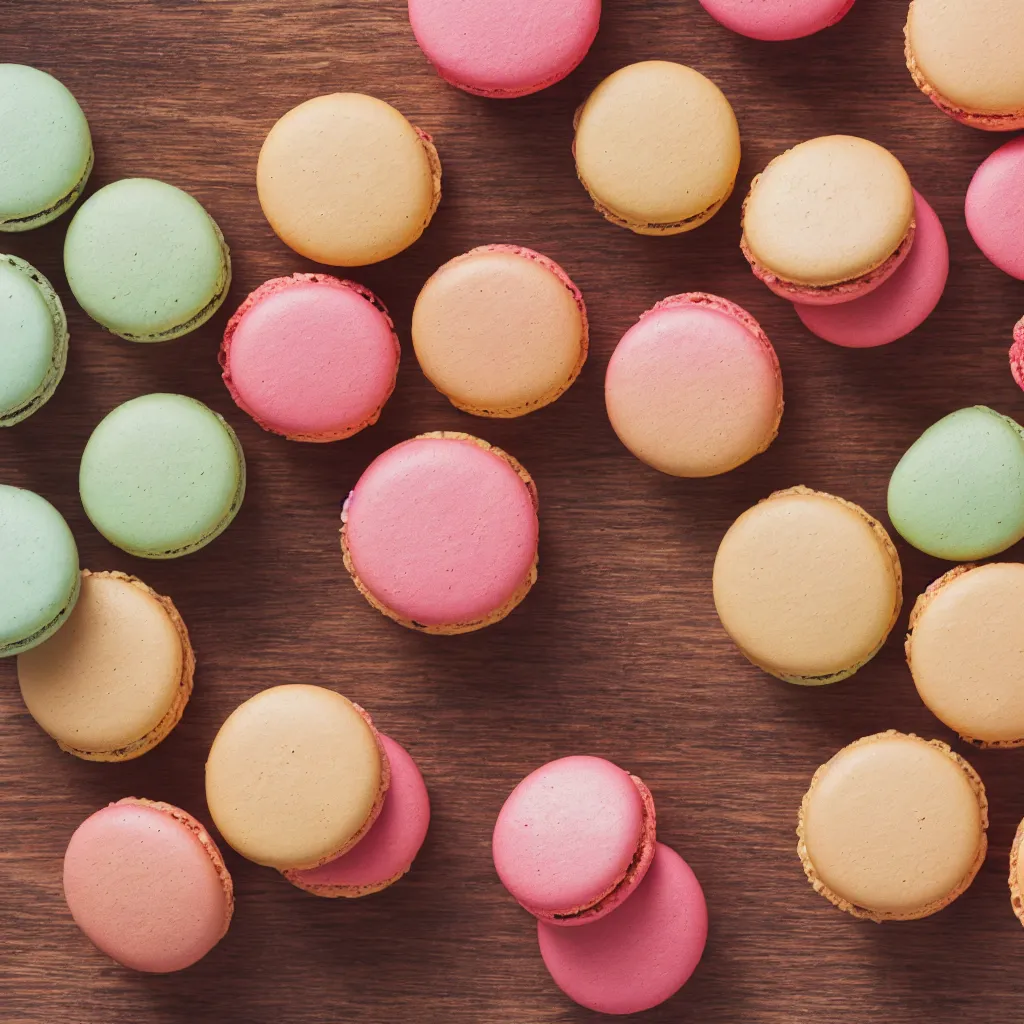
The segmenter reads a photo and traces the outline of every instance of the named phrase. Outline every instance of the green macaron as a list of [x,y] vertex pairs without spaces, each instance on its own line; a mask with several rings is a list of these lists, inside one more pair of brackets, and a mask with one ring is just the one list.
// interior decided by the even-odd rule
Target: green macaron
[[52,221],[73,205],[82,192],[93,166],[93,150],[88,123],[78,103],[68,89],[49,74],[25,65],[0,63],[0,231],[13,232],[27,231]]
[[182,395],[157,393],[142,396],[116,407],[95,427],[82,456],[79,481],[82,502],[89,519],[111,543],[133,555],[154,559],[173,558],[199,550],[218,536],[233,520],[242,502],[245,488],[245,463],[240,443],[226,420],[199,401]]
[[25,261],[11,255],[0,254],[0,427],[11,426],[30,416],[52,396],[65,370],[69,334],[63,305],[47,278]]
[[119,180],[97,191],[81,206],[69,226],[64,248],[65,271],[73,294],[89,316],[116,335],[131,341],[156,342],[181,337],[206,322],[221,306],[231,282],[230,252],[218,227],[199,202],[183,190],[159,181],[139,178]]
[[1017,422],[985,406],[976,406],[956,411],[935,423],[908,449],[891,476],[888,492],[888,511],[894,527],[913,546],[936,557],[956,561],[967,561],[996,555],[1024,538],[1024,431]]
[[71,613],[79,594],[80,580],[78,553],[73,535],[63,517],[48,501],[31,491],[7,485],[0,485],[0,603],[0,657],[16,655],[40,644],[57,631]]

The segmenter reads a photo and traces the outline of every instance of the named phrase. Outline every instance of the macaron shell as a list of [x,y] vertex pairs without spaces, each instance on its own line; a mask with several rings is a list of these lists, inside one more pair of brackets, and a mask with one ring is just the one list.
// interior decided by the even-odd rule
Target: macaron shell
[[889,278],[868,294],[840,304],[826,306],[795,303],[796,312],[805,326],[819,338],[844,347],[865,348],[881,346],[903,337],[921,325],[933,312],[944,292],[949,270],[949,247],[941,222],[928,202],[915,190],[915,231],[913,245],[907,257]]
[[766,449],[777,434],[783,407],[781,370],[774,349],[756,321],[744,310],[726,300],[699,292],[665,298],[645,314],[620,340],[609,363],[605,383],[606,406],[611,424],[622,443],[638,458],[662,472],[681,477],[707,477],[732,470]]
[[581,62],[597,34],[601,11],[601,0],[519,0],[498,5],[481,0],[409,0],[409,18],[418,44],[446,81],[468,92],[494,98],[512,98],[533,93],[563,79]]
[[539,921],[537,928],[541,955],[554,981],[564,993],[580,1005],[604,1014],[632,1014],[657,1006],[673,996],[688,981],[700,960],[707,940],[708,916],[703,892],[692,870],[676,852],[659,842],[650,870],[631,898],[613,914],[584,928],[564,929]]
[[973,239],[984,254],[995,266],[1017,279],[1024,280],[1024,138],[1016,138],[995,151],[979,166],[968,189],[965,202],[966,223]]
[[65,854],[63,880],[65,897],[75,922],[99,949],[123,965],[144,972],[164,973],[184,969],[205,956],[226,933],[233,911],[232,883],[214,842],[195,819],[170,805],[127,799],[95,812],[74,833]]
[[1009,884],[1011,895],[1011,905],[1015,916],[1024,926],[1024,861],[1021,856],[1022,846],[1024,846],[1024,820],[1018,827],[1011,849],[1010,862]]
[[765,41],[792,40],[810,35],[838,23],[852,8],[854,0],[768,0],[752,3],[748,0],[699,0],[705,10],[726,27],[744,36]]
[[1018,386],[1024,389],[1024,317],[1015,326],[1013,334],[1014,341],[1009,353],[1011,373]]
[[390,766],[391,781],[378,817],[363,839],[346,854],[312,870],[283,872],[291,883],[315,895],[327,897],[358,897],[378,892],[392,884],[408,872],[426,837],[430,819],[429,795],[422,776],[415,762],[405,749],[382,733],[380,738]]

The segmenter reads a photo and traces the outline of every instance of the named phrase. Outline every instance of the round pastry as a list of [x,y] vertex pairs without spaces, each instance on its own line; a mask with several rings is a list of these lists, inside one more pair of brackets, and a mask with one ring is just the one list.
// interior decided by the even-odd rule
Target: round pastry
[[1024,280],[1024,138],[1017,137],[993,152],[979,167],[972,179],[965,198],[965,213],[967,225],[973,239],[984,254],[995,266],[1017,279]]
[[1011,849],[1010,862],[1009,884],[1011,896],[1011,905],[1014,913],[1018,920],[1024,925],[1024,859],[1021,855],[1024,844],[1024,820],[1018,827]]
[[1015,326],[1013,334],[1014,341],[1009,352],[1011,373],[1018,386],[1024,389],[1024,317]]
[[705,10],[726,27],[744,36],[765,41],[793,40],[813,34],[837,23],[852,9],[854,0],[759,0],[755,3],[745,0],[699,0]]

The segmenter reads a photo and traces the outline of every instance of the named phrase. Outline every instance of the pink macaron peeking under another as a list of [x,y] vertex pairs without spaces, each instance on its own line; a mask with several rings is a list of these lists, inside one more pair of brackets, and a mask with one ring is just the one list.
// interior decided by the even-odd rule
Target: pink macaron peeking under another
[[1010,366],[1013,377],[1018,386],[1024,389],[1024,317],[1015,326],[1013,334],[1013,344],[1010,350]]
[[972,238],[991,263],[1013,277],[1024,280],[1024,137],[1018,137],[994,151],[978,168],[967,191],[965,202],[966,222]]
[[752,0],[699,0],[706,11],[724,26],[741,35],[764,41],[786,41],[808,36],[838,23],[853,8],[854,0]]

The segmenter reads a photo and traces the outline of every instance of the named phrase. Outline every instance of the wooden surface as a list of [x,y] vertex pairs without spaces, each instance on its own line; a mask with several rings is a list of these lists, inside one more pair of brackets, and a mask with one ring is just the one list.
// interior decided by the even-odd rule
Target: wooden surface
[[[1010,910],[1006,882],[1008,848],[1024,807],[1024,752],[966,752],[990,788],[990,854],[974,886],[950,909],[924,922],[877,927],[843,916],[809,889],[795,855],[795,809],[815,767],[857,736],[892,727],[953,739],[920,704],[902,658],[902,633],[913,597],[948,566],[901,547],[908,606],[883,653],[852,681],[815,691],[780,684],[747,665],[718,626],[709,582],[716,545],[735,516],[772,490],[802,483],[847,497],[884,517],[887,478],[904,449],[941,414],[978,402],[1024,417],[1005,359],[1012,325],[1024,310],[1023,286],[986,263],[965,231],[962,199],[975,166],[1004,139],[950,123],[915,88],[903,65],[901,0],[860,0],[842,26],[796,44],[761,44],[729,34],[691,0],[609,0],[595,49],[569,80],[533,98],[502,104],[460,94],[436,78],[414,42],[399,0],[0,0],[0,60],[30,63],[58,75],[79,98],[93,128],[98,161],[89,190],[124,176],[156,176],[195,193],[221,225],[234,254],[235,285],[220,315],[188,338],[153,347],[118,341],[90,322],[71,300],[60,267],[66,221],[0,242],[50,275],[67,303],[73,341],[66,380],[44,411],[0,437],[0,480],[39,490],[69,518],[87,568],[133,571],[178,603],[200,659],[194,696],[179,727],[155,752],[127,765],[91,765],[61,754],[23,710],[11,660],[0,665],[0,1018],[7,1024],[169,1024],[188,1021],[284,1024],[571,1024],[599,1019],[561,996],[542,967],[531,922],[496,881],[488,847],[494,818],[510,788],[538,764],[567,753],[600,753],[644,777],[656,795],[660,838],[684,854],[705,887],[712,925],[705,958],[683,993],[642,1020],[678,1024],[962,1021],[1020,1024],[1024,935]],[[203,760],[219,724],[238,703],[270,684],[325,683],[357,700],[419,760],[434,800],[431,833],[411,875],[386,893],[356,901],[319,901],[227,851],[238,903],[230,934],[204,962],[178,976],[143,976],[122,970],[95,951],[73,926],[61,896],[61,856],[74,827],[100,805],[129,794],[176,802],[209,822],[203,795]],[[253,178],[259,146],[274,120],[300,100],[339,89],[382,96],[435,137],[444,165],[444,202],[424,238],[399,258],[353,273],[392,308],[405,348],[398,387],[379,425],[348,441],[322,446],[291,443],[263,433],[230,403],[215,364],[219,335],[231,310],[265,278],[313,268],[274,238],[258,207]],[[738,249],[740,203],[752,175],[785,146],[834,131],[865,135],[893,149],[943,219],[952,247],[952,277],[939,310],[917,334],[880,351],[843,351],[809,336],[790,309],[753,279]],[[382,450],[420,431],[471,430],[521,458],[540,486],[542,534],[540,585],[506,622],[477,634],[443,639],[407,632],[372,611],[344,575],[337,543],[339,503],[367,463]],[[759,317],[782,359],[787,403],[780,437],[767,454],[725,477],[688,483],[643,468],[617,442],[603,413],[602,374],[615,342],[645,309],[667,294],[696,289],[722,293]],[[475,245],[498,241],[526,244],[558,260],[585,292],[592,324],[592,355],[578,383],[552,407],[516,421],[476,420],[455,411],[420,375],[407,338],[411,308],[421,283],[442,262]],[[745,149],[737,192],[711,224],[673,239],[644,239],[603,222],[576,181],[570,152],[572,112],[598,80],[623,64],[656,56],[689,63],[715,79],[736,107]],[[231,419],[247,452],[250,482],[244,507],[228,533],[199,554],[167,563],[138,561],[109,546],[86,520],[77,497],[77,461],[91,429],[114,404],[155,389],[195,395]]]

